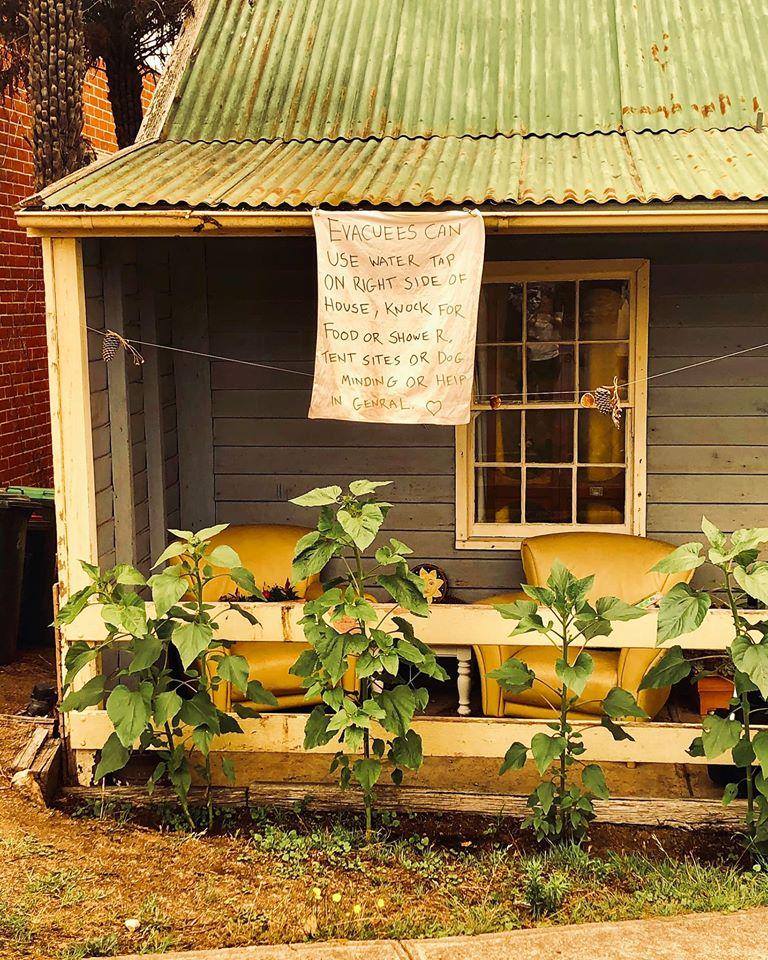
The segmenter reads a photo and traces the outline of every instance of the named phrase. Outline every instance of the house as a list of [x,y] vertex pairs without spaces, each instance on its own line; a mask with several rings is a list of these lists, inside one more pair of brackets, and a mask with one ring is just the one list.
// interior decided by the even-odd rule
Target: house
[[[510,627],[477,601],[521,583],[520,539],[555,530],[625,532],[679,543],[696,537],[703,512],[724,529],[764,524],[768,486],[768,138],[763,119],[768,87],[768,8],[756,1],[634,5],[615,0],[559,5],[557,21],[543,0],[225,0],[202,0],[179,41],[135,144],[26,200],[18,221],[44,245],[62,587],[69,593],[80,584],[79,559],[146,563],[163,548],[166,527],[196,528],[214,522],[307,523],[306,514],[287,500],[314,485],[365,476],[392,479],[392,531],[445,570],[462,605],[436,607],[420,634],[427,642],[465,645],[502,643]],[[284,370],[312,371],[317,294],[310,208],[452,209],[469,205],[481,211],[488,236],[476,364],[477,403],[472,427],[376,426],[307,419],[310,380]],[[515,723],[528,738],[543,721],[474,716],[419,720],[428,756],[502,757]],[[692,734],[689,725],[655,721],[618,744],[597,728],[585,740],[596,759],[683,762]],[[300,752],[303,717],[285,712],[249,722],[249,751]],[[243,641],[300,639],[299,608],[260,609],[261,626],[227,625]],[[615,377],[628,382],[620,432],[598,413],[579,407],[579,395]],[[107,737],[104,713],[96,709],[69,718],[70,747],[84,763]],[[147,362],[102,364],[100,329],[192,353],[140,347]],[[619,626],[609,646],[654,647],[653,616]],[[716,610],[686,644],[709,650],[729,642],[724,617]],[[222,356],[282,367],[282,372],[229,363]],[[95,623],[64,634],[94,640]]]
[[[52,463],[47,375],[45,317],[42,261],[39,241],[28,237],[15,219],[14,208],[34,187],[30,118],[24,90],[0,99],[0,258],[0,323],[3,333],[0,351],[0,486],[20,484],[52,487]],[[114,128],[104,71],[93,67],[87,74],[84,87],[85,135],[99,157],[116,151]],[[148,78],[145,100],[149,101],[154,84]]]

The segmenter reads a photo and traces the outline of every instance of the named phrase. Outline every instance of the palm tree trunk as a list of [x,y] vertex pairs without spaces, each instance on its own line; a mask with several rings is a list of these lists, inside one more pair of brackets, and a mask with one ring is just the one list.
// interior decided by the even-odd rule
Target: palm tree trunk
[[85,70],[81,6],[80,0],[33,0],[29,4],[29,34],[30,44],[28,93],[32,115],[32,141],[35,170],[35,185],[38,190],[82,167],[90,159],[90,151],[83,134],[83,82]]
[[105,57],[105,65],[109,91],[109,97],[113,116],[118,147],[123,148],[134,143],[143,118],[142,99],[143,80],[136,53],[128,43],[120,48],[111,50]]

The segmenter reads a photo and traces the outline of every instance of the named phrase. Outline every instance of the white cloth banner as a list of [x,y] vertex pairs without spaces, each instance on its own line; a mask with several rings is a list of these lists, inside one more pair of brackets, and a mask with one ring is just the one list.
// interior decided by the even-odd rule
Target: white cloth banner
[[484,257],[484,224],[478,212],[331,212],[315,210],[313,216],[317,247],[318,287],[318,332],[310,417],[371,422],[458,424],[469,422],[472,390],[478,304]]

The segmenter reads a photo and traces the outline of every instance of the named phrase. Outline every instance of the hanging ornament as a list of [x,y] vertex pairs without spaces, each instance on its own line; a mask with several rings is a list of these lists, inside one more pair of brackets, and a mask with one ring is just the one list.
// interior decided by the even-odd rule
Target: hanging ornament
[[143,364],[144,359],[138,351],[124,338],[115,332],[108,329],[104,336],[102,350],[102,359],[107,363],[111,362],[116,356],[119,350],[121,346],[131,358],[136,366]]
[[602,414],[610,417],[617,430],[621,428],[622,411],[620,405],[618,377],[614,377],[612,386],[603,385],[590,392],[585,393],[581,398],[580,405],[588,409],[596,409]]
[[104,362],[109,363],[114,359],[118,352],[120,345],[120,339],[116,334],[109,332],[104,336],[102,348],[102,358]]

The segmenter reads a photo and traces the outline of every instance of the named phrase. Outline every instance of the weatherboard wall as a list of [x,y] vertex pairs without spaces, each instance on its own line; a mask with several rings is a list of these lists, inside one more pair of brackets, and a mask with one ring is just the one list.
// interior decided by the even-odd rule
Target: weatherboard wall
[[[210,513],[220,523],[312,523],[313,513],[290,504],[290,498],[315,485],[346,481],[361,476],[392,479],[387,495],[395,505],[387,528],[414,546],[417,558],[443,564],[458,595],[467,601],[519,585],[521,570],[518,552],[459,551],[454,548],[454,442],[452,429],[426,426],[369,425],[307,419],[315,334],[314,244],[309,238],[203,240],[208,349],[210,353],[296,369],[295,375],[218,361],[194,361],[209,367],[214,483]],[[765,522],[768,514],[768,349],[651,381],[649,385],[647,534],[677,542],[696,536],[702,512],[726,529]],[[754,235],[535,238],[531,237],[488,237],[489,259],[535,259],[648,258],[651,262],[649,373],[656,373],[768,341],[768,242]]]
[[[170,526],[179,525],[178,456],[176,433],[175,386],[172,355],[160,351],[158,357],[161,415],[159,423],[148,419],[145,408],[145,368],[126,359],[122,351],[108,365],[102,358],[102,337],[90,332],[88,340],[89,368],[99,564],[107,568],[117,562],[131,562],[148,571],[150,558],[150,504],[147,459],[147,439],[150,431],[161,430],[163,438],[163,481],[165,488],[165,523]],[[97,330],[120,329],[125,337],[141,339],[141,314],[149,285],[156,312],[158,342],[169,342],[172,335],[167,247],[152,243],[152,269],[148,271],[141,241],[86,241],[83,246],[87,324]],[[119,513],[133,536],[122,545],[115,524]],[[125,416],[126,429],[124,437],[116,429],[116,417]],[[129,483],[115,475],[127,465],[130,475]],[[124,448],[118,455],[118,443]]]
[[[160,352],[168,526],[196,527],[212,522],[312,524],[313,514],[288,501],[314,485],[348,481],[363,476],[393,480],[386,493],[395,505],[387,529],[414,546],[416,559],[436,561],[445,568],[459,598],[470,600],[518,586],[522,574],[518,552],[455,550],[453,431],[449,428],[307,420],[314,348],[316,295],[313,240],[305,238],[141,240],[141,257],[165,258],[167,281],[157,289],[159,342],[294,370],[296,374]],[[696,536],[703,512],[724,529],[765,523],[768,516],[768,348],[653,380],[649,383],[647,533],[677,543]],[[557,259],[646,258],[650,260],[650,375],[768,342],[768,241],[756,235],[719,235],[540,238],[489,236],[486,255],[493,259]],[[100,553],[104,563],[113,559],[113,496],[107,371],[99,357],[100,340],[92,337],[90,371]],[[87,242],[84,250],[89,324],[103,326],[103,248],[114,241]],[[131,301],[158,272],[131,271],[131,246],[126,244],[125,317],[132,317]],[[131,417],[136,466],[142,466],[141,446],[157,424],[145,423],[135,397]],[[135,510],[143,517],[144,485],[139,468],[134,477]]]

